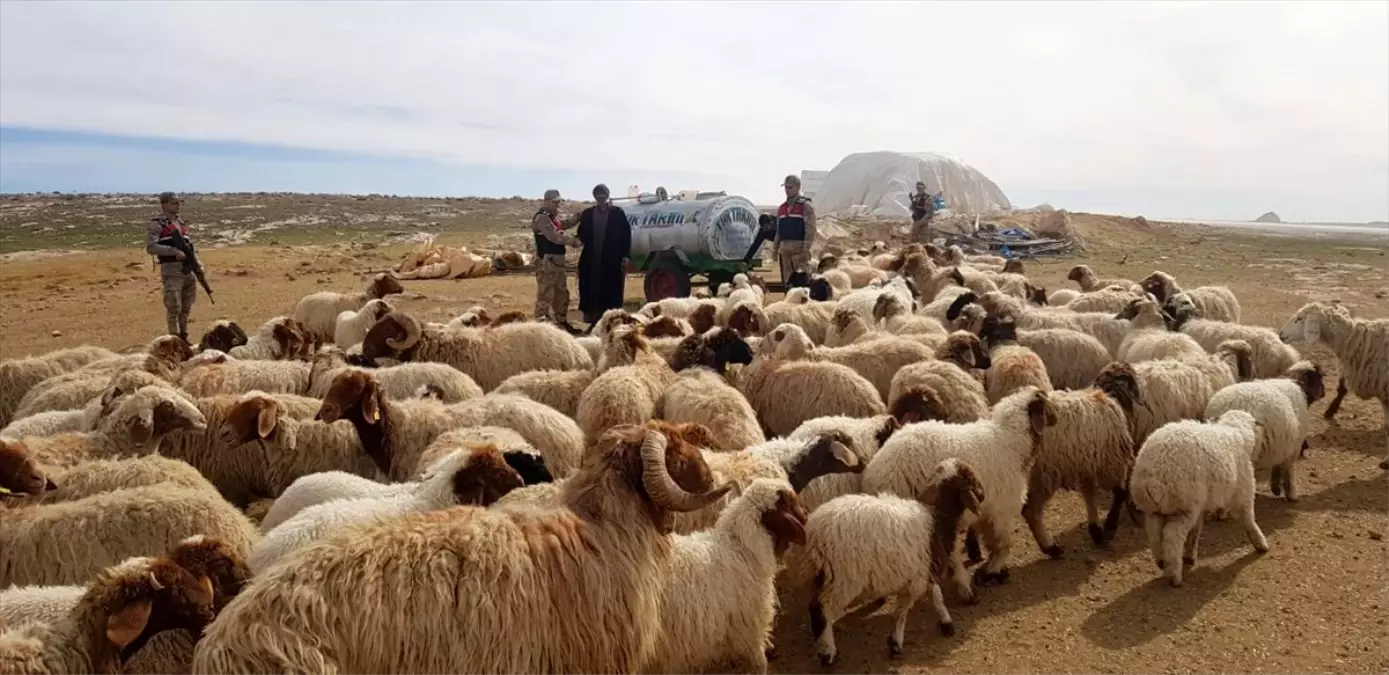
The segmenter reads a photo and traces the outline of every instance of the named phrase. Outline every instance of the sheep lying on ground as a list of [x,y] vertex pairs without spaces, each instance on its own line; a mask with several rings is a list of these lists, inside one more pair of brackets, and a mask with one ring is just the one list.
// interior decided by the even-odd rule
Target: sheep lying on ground
[[1240,322],[1241,314],[1240,303],[1228,286],[1205,286],[1184,291],[1177,283],[1174,277],[1161,271],[1155,271],[1138,283],[1143,291],[1152,294],[1160,304],[1177,293],[1186,293],[1199,311],[1200,318],[1236,323]]
[[586,350],[564,331],[550,324],[532,322],[514,323],[488,329],[468,328],[451,329],[424,325],[414,318],[398,312],[388,314],[371,327],[363,341],[363,356],[367,358],[391,357],[410,362],[433,361],[447,364],[470,376],[485,391],[491,391],[512,375],[533,370],[578,370],[591,368],[593,364]]
[[[195,654],[193,672],[381,672],[392,670],[443,672],[635,672],[652,657],[659,635],[663,570],[671,552],[664,525],[670,513],[697,509],[724,496],[728,488],[713,489],[707,466],[677,428],[653,423],[643,427],[624,426],[609,430],[584,457],[581,470],[562,485],[560,505],[550,509],[457,507],[436,512],[416,513],[353,528],[301,550],[260,577],[237,597],[205,632]],[[447,635],[451,638],[407,649],[425,635]],[[430,568],[425,560],[467,560]]]
[[1137,453],[1131,479],[1130,490],[1136,504],[1144,511],[1148,543],[1155,560],[1173,586],[1182,586],[1183,566],[1194,566],[1205,514],[1223,510],[1232,511],[1243,524],[1248,538],[1256,551],[1263,553],[1269,550],[1268,542],[1255,521],[1255,487],[1253,459],[1258,444],[1259,426],[1254,417],[1243,410],[1231,410],[1209,423],[1188,420],[1169,424],[1151,434]]
[[329,291],[316,292],[305,296],[297,302],[292,317],[303,324],[312,336],[319,342],[325,343],[333,341],[337,319],[343,312],[357,311],[372,299],[381,299],[391,294],[401,293],[405,290],[398,281],[386,273],[376,274],[364,291],[353,293],[344,293]]
[[966,462],[950,457],[933,468],[919,494],[910,499],[891,495],[847,495],[826,503],[811,514],[805,526],[806,555],[798,560],[793,574],[803,583],[813,579],[814,594],[810,606],[810,623],[822,664],[831,665],[838,657],[833,628],[836,621],[875,599],[884,598],[889,601],[873,615],[895,613],[896,622],[888,643],[892,658],[901,656],[906,620],[917,599],[929,592],[942,635],[954,635],[954,625],[943,599],[941,585],[951,579],[961,597],[972,604],[976,596],[957,551],[958,530],[966,513],[979,514],[987,494],[974,470]]
[[1211,398],[1204,413],[1205,420],[1216,419],[1229,410],[1243,410],[1251,414],[1260,426],[1254,463],[1255,469],[1272,468],[1271,489],[1274,495],[1284,495],[1289,501],[1296,501],[1295,470],[1310,430],[1310,406],[1325,395],[1322,370],[1310,361],[1296,363],[1283,377],[1234,384],[1215,393]]
[[333,338],[333,344],[342,349],[346,349],[362,341],[370,327],[385,314],[394,311],[394,307],[382,299],[373,299],[368,301],[358,310],[349,310],[342,312],[336,317]]
[[[1121,362],[1115,362],[1102,371],[1090,389],[1054,392],[1049,397],[1058,421],[1047,433],[1046,441],[1036,455],[1031,470],[1027,495],[1022,513],[1040,549],[1053,559],[1064,555],[1046,528],[1044,518],[1045,508],[1051,497],[1059,490],[1080,491],[1086,504],[1089,535],[1095,544],[1102,545],[1111,540],[1118,528],[1120,514],[1128,499],[1128,478],[1135,450],[1130,430],[1134,407],[1144,405],[1133,367]],[[1101,527],[1097,490],[1109,491],[1114,498]]]
[[780,481],[760,479],[748,486],[722,513],[712,529],[671,538],[671,555],[665,572],[660,615],[660,633],[654,653],[644,673],[697,672],[705,668],[727,669],[731,672],[765,672],[777,606],[775,582],[778,556],[791,544],[805,544],[806,513],[788,484]]
[[885,492],[908,498],[922,493],[934,468],[945,459],[956,457],[968,463],[978,475],[989,498],[975,525],[981,530],[990,552],[988,559],[975,573],[979,581],[1006,581],[1014,521],[1021,512],[1032,465],[1048,428],[1056,424],[1057,417],[1046,393],[1032,386],[1010,395],[994,406],[989,419],[963,424],[928,421],[905,426],[888,440],[865,469],[863,476],[864,491],[870,494]]
[[1335,353],[1340,363],[1341,376],[1335,396],[1324,413],[1325,420],[1334,419],[1347,392],[1352,392],[1360,398],[1378,400],[1389,423],[1389,319],[1355,319],[1348,309],[1338,304],[1314,302],[1305,305],[1288,320],[1279,332],[1280,339],[1289,342],[1324,343]]
[[146,644],[153,637],[165,630],[181,630],[197,636],[213,618],[214,595],[211,581],[205,576],[197,577],[168,558],[135,557],[95,573],[95,578],[60,619],[49,621],[31,620],[17,623],[7,630],[0,624],[0,661],[9,673],[122,673],[125,658]]
[[13,414],[19,403],[29,389],[48,378],[78,369],[90,363],[106,359],[117,358],[116,354],[104,348],[92,346],[83,346],[74,348],[59,350],[36,356],[0,361],[0,426],[8,425],[14,419]]
[[5,527],[0,529],[0,585],[81,583],[102,569],[132,556],[156,554],[172,547],[189,536],[200,534],[220,538],[244,556],[259,537],[254,526],[243,514],[216,494],[169,485],[157,485],[107,492],[72,501],[4,509]]
[[247,560],[253,572],[259,575],[289,554],[350,525],[376,521],[406,513],[435,510],[457,505],[488,506],[507,493],[524,485],[521,475],[508,465],[500,452],[493,446],[474,446],[453,452],[428,468],[424,479],[407,490],[381,497],[373,496],[331,501],[306,508],[272,529],[251,553]]

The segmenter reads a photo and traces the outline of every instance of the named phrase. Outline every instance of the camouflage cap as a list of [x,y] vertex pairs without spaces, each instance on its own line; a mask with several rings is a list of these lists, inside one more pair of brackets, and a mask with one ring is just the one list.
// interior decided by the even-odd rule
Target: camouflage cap
[[793,187],[800,186],[801,182],[800,178],[795,175],[787,175],[782,184],[784,188],[788,186]]
[[170,191],[166,191],[159,194],[159,202],[163,204],[175,202],[181,202],[176,193]]
[[561,193],[556,189],[547,189],[544,194],[544,200],[557,200],[561,199]]

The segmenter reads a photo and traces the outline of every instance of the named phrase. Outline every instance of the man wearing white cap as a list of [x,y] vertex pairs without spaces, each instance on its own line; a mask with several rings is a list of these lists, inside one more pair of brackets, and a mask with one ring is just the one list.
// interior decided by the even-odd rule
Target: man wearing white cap
[[788,174],[783,183],[787,199],[777,210],[776,234],[774,240],[774,256],[777,260],[782,280],[787,287],[809,285],[808,259],[816,234],[815,212],[809,198],[800,194],[801,182],[798,176]]
[[569,293],[567,285],[565,251],[566,246],[576,246],[580,243],[572,236],[564,233],[564,223],[557,217],[562,200],[558,189],[548,189],[544,194],[543,205],[533,217],[532,225],[537,262],[537,293],[534,314],[537,321],[550,321],[567,330],[574,332],[568,323]]

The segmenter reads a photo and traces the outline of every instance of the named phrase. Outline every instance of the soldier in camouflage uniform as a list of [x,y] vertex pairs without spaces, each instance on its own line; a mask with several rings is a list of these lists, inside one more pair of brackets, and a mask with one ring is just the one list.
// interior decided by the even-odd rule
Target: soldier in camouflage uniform
[[776,233],[774,239],[774,256],[778,261],[782,281],[789,286],[809,286],[809,256],[817,235],[816,214],[809,198],[801,194],[801,182],[798,176],[788,174],[783,183],[787,200],[779,207],[776,216]]
[[195,274],[191,270],[185,272],[182,265],[186,254],[174,247],[172,237],[175,230],[187,237],[188,233],[186,226],[179,216],[181,201],[173,192],[164,192],[159,195],[161,214],[150,220],[147,226],[146,251],[158,259],[161,277],[168,333],[188,341],[188,325],[189,315],[196,296],[197,283]]
[[927,191],[925,182],[916,182],[916,190],[911,196],[911,213],[912,221],[910,241],[923,244],[930,243],[932,236],[931,222],[935,211],[935,204],[934,197]]
[[535,319],[542,321],[550,321],[571,332],[575,332],[568,322],[570,296],[567,286],[567,270],[565,258],[565,247],[580,245],[574,237],[563,232],[567,224],[558,218],[561,197],[558,190],[550,189],[545,192],[542,208],[534,215],[532,225],[536,255],[537,298],[535,308]]

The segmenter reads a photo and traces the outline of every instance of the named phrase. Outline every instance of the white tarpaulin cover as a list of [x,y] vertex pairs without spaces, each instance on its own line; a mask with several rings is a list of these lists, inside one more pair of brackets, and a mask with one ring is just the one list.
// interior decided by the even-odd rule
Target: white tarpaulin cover
[[939,153],[905,153],[881,151],[850,154],[831,170],[813,197],[817,213],[826,214],[909,217],[910,195],[917,181],[924,181],[931,194],[943,192],[947,207],[957,213],[982,213],[1011,209],[1011,204],[998,186],[985,175],[956,158]]

